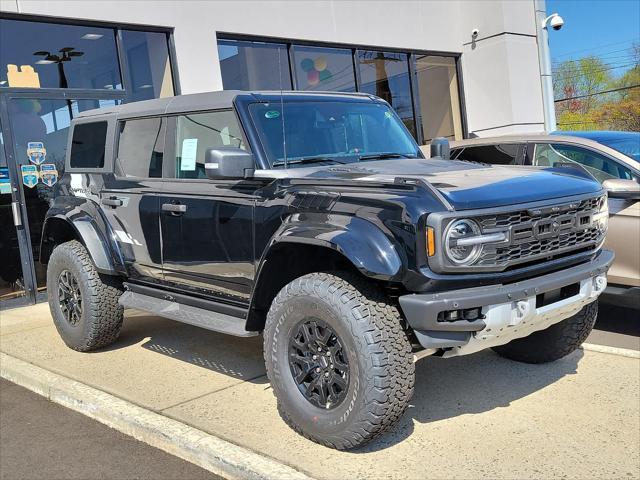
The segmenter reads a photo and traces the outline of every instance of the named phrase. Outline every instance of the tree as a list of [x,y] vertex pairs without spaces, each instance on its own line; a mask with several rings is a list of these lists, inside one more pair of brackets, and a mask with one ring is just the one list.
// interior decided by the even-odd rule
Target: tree
[[[605,90],[612,80],[609,66],[596,56],[590,56],[575,60],[569,60],[561,63],[554,72],[554,91],[557,99],[567,98],[566,105],[559,101],[556,105],[561,112],[566,111],[586,113],[594,108],[600,102],[595,93]],[[583,97],[578,99],[572,97]]]

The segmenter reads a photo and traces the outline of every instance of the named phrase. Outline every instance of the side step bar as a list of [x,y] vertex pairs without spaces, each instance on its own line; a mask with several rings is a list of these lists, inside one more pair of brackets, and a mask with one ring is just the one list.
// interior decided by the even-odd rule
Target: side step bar
[[119,304],[126,308],[134,308],[177,321],[210,330],[240,337],[249,337],[258,335],[258,332],[248,331],[244,329],[245,320],[241,318],[213,311],[207,309],[184,304],[128,290],[119,298]]

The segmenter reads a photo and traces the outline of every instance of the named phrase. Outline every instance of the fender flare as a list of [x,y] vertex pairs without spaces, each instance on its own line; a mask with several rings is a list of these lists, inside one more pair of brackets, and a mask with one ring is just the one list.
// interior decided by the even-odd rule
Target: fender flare
[[294,243],[319,246],[335,250],[347,259],[364,275],[371,278],[382,280],[392,280],[400,275],[403,268],[403,261],[391,238],[383,232],[381,228],[370,222],[358,217],[335,215],[325,215],[321,218],[307,219],[303,220],[303,216],[296,214],[287,219],[273,237],[261,260],[257,280],[265,260],[274,246],[289,242]]
[[[108,224],[101,214],[100,210],[90,201],[85,200],[81,202],[72,201],[61,204],[57,202],[50,209],[45,218],[42,235],[40,252],[48,252],[48,239],[52,230],[61,222],[65,222],[72,230],[76,238],[84,245],[95,265],[98,272],[110,275],[123,275],[125,271],[123,258],[115,241],[111,241],[110,228]],[[48,261],[48,256],[40,260]]]

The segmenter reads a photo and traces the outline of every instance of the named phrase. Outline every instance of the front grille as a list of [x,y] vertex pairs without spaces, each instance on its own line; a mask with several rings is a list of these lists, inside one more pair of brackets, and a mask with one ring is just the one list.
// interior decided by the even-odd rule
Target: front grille
[[482,253],[476,265],[502,267],[531,260],[537,257],[549,257],[563,252],[582,249],[586,246],[598,244],[603,239],[604,233],[593,221],[593,217],[600,209],[606,198],[602,196],[575,202],[485,216],[476,217],[484,233],[497,232],[507,232],[507,240],[503,243],[485,245]]

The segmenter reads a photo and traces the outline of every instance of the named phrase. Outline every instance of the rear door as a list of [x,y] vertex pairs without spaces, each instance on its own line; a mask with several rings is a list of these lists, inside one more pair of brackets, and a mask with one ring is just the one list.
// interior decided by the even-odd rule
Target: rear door
[[117,127],[117,140],[114,174],[105,176],[105,184],[101,194],[102,208],[109,218],[122,253],[130,278],[154,282],[162,279],[162,264],[159,219],[159,198],[162,187],[162,168],[163,164],[166,126],[167,118],[155,117],[119,120]]
[[174,153],[165,174],[164,190],[160,202],[163,267],[165,280],[180,288],[194,290],[222,301],[243,304],[248,303],[254,277],[253,217],[257,191],[263,184],[257,180],[211,180],[207,178],[204,167],[204,155],[207,148],[224,147],[246,148],[235,113],[230,109],[208,112],[185,114],[174,117],[170,128]]

